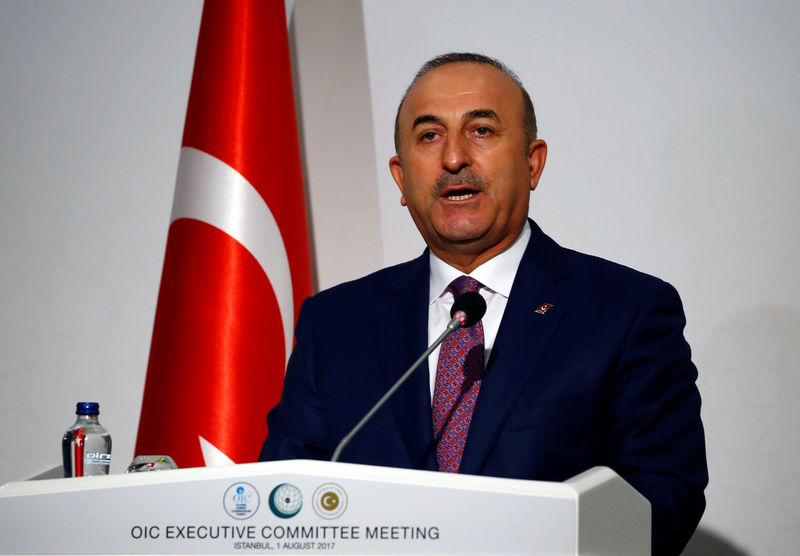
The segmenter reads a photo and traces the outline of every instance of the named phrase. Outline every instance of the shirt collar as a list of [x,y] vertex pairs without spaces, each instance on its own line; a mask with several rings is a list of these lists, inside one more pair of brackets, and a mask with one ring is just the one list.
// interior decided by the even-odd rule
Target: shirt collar
[[[503,252],[482,264],[469,275],[491,290],[508,298],[510,293],[517,270],[529,241],[531,234],[529,222],[526,220],[522,231],[512,245]],[[447,264],[430,250],[429,254],[430,262],[430,304],[445,293],[447,286],[455,279],[464,273]]]

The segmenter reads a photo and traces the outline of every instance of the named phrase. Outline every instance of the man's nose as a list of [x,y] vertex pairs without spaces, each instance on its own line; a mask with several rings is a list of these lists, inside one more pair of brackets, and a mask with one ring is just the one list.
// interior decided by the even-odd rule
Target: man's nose
[[471,163],[469,152],[469,147],[465,139],[459,135],[451,135],[446,138],[442,154],[442,165],[449,173],[456,173],[465,167],[469,166]]

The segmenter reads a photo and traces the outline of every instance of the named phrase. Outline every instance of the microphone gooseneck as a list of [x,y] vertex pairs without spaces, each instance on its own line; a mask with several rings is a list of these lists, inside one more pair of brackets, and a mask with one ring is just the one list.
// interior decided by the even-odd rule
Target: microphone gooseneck
[[352,439],[374,415],[443,341],[450,334],[461,327],[471,327],[482,318],[486,311],[486,302],[478,292],[466,292],[455,299],[451,312],[451,319],[444,331],[394,384],[339,443],[334,452],[330,462],[337,462],[342,451]]

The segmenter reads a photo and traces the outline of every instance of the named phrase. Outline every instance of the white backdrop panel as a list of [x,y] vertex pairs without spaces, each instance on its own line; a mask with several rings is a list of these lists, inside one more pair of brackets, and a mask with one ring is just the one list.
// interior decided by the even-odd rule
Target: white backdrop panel
[[541,137],[549,143],[549,161],[531,203],[534,217],[561,245],[596,254],[672,281],[683,297],[688,320],[687,333],[699,371],[708,443],[711,480],[703,533],[695,542],[695,553],[726,553],[789,554],[800,544],[800,465],[800,448],[793,440],[800,413],[794,402],[800,394],[796,368],[800,353],[800,295],[796,287],[800,265],[795,239],[800,231],[796,212],[800,207],[798,130],[800,126],[800,39],[796,31],[800,13],[797,2],[675,2],[656,4],[630,1],[574,2],[450,0],[437,2],[410,0],[404,2],[376,1],[364,2],[386,264],[414,257],[423,246],[408,214],[399,207],[399,194],[386,168],[393,151],[391,132],[396,107],[415,70],[429,58],[448,51],[472,50],[500,58],[519,74],[534,99]]
[[112,473],[124,470],[132,458],[170,213],[201,10],[200,1],[43,1],[5,0],[0,3],[0,265],[0,433],[0,483],[19,478],[60,461],[60,437],[73,420],[76,401],[100,401],[100,421],[111,431],[113,442]]

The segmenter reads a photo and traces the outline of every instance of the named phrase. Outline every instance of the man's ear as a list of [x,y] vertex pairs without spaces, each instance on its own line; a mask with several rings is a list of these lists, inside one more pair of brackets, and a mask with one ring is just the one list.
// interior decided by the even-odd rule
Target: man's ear
[[402,163],[399,155],[395,155],[389,160],[390,171],[401,193],[401,197],[400,201],[402,206],[406,206],[406,202],[403,193],[403,174]]
[[531,179],[530,186],[531,191],[535,190],[545,165],[547,154],[547,145],[543,140],[537,139],[530,143],[527,150],[527,158],[529,163],[530,179]]

